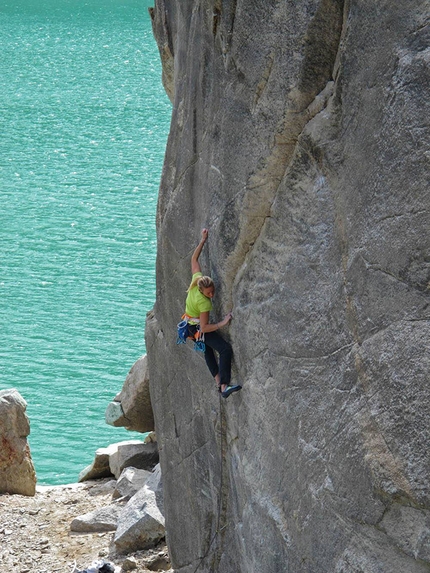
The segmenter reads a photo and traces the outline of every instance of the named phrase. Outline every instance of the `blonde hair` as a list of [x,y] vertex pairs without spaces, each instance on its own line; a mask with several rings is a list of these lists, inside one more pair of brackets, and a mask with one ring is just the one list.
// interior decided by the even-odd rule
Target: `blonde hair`
[[196,285],[201,293],[204,288],[214,287],[214,281],[208,276],[199,276],[194,278],[187,290],[187,292],[190,292],[192,288],[196,287]]

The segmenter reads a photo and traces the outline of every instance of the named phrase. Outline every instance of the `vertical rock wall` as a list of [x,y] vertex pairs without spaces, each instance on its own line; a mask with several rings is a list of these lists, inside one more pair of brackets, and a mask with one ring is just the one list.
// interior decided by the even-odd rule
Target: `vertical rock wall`
[[[164,82],[174,105],[158,206],[157,301],[146,328],[152,399],[164,478],[166,523],[172,560],[177,573],[210,572],[219,573],[418,573],[430,572],[429,353],[429,272],[430,260],[428,170],[429,1],[409,0],[404,2],[340,0],[157,0],[151,16],[164,67]],[[190,276],[190,256],[205,225],[211,233],[200,262],[217,284],[215,317],[233,308],[234,318],[225,335],[231,338],[235,355],[234,380],[244,385],[242,392],[221,403],[202,358],[190,348],[176,347],[175,334]]]

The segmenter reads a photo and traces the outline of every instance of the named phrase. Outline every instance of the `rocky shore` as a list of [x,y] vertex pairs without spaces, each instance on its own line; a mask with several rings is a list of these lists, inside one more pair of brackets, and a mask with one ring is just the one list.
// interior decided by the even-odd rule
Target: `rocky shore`
[[167,550],[164,540],[151,549],[131,552],[126,555],[121,555],[116,552],[113,543],[114,532],[79,533],[71,531],[71,523],[81,515],[103,508],[111,503],[116,480],[107,478],[82,483],[58,486],[37,486],[35,496],[28,496],[4,494],[0,495],[0,570],[21,573],[54,573],[58,571],[70,573],[86,570],[94,561],[103,559],[114,566],[116,572],[133,571],[140,573],[151,571],[171,571]]
[[15,571],[19,573],[52,573],[59,571],[96,573],[134,571],[171,571],[165,540],[162,480],[151,406],[146,369],[146,358],[142,356],[132,368],[121,391],[107,408],[106,421],[113,425],[123,425],[135,431],[150,432],[145,439],[120,442],[96,451],[93,463],[79,473],[79,483],[57,486],[38,486],[27,438],[31,428],[26,413],[26,402],[15,389],[0,391],[0,532],[0,571]]

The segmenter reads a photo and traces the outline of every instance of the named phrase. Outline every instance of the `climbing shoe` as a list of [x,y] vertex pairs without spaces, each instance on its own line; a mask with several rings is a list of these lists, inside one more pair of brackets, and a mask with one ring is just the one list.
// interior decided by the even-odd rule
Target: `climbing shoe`
[[243,388],[239,385],[235,385],[231,386],[227,386],[227,388],[222,392],[221,393],[222,397],[226,398],[231,394],[235,392],[239,391]]

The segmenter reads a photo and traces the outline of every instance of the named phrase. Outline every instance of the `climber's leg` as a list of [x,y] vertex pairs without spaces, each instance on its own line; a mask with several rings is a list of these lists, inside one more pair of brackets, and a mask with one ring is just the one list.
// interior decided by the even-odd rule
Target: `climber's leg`
[[[214,377],[219,373],[219,384],[222,390],[230,384],[231,374],[232,349],[230,344],[226,341],[216,332],[212,332],[208,333],[205,333],[205,343],[206,347],[205,356],[208,367]],[[219,367],[216,361],[214,351],[218,352],[219,358]]]
[[205,334],[205,360],[209,370],[215,379],[220,378],[219,369],[218,364],[216,360],[215,354],[211,346],[207,342],[206,338],[209,334]]

